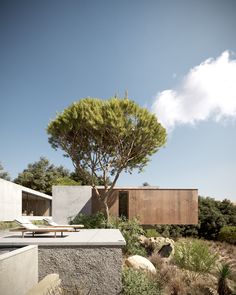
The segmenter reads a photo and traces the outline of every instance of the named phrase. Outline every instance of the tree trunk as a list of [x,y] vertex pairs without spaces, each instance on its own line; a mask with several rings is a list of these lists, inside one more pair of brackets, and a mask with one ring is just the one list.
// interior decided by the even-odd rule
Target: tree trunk
[[108,226],[110,222],[110,216],[109,209],[107,203],[108,202],[104,202],[104,211],[107,223]]

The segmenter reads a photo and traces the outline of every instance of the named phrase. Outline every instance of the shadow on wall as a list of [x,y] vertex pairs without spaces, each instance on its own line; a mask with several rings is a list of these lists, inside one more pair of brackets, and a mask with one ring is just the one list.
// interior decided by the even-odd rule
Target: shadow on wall
[[76,215],[70,216],[68,218],[68,223],[74,222],[72,221],[75,220],[80,214],[85,215],[91,215],[92,211],[91,213],[92,203],[92,198],[90,198],[84,205],[81,209]]

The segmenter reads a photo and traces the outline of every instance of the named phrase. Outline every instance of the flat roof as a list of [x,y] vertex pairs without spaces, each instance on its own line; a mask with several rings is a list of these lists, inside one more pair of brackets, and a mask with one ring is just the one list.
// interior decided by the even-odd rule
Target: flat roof
[[[138,190],[136,189],[141,190],[199,190],[196,188],[161,188],[157,186],[140,186],[132,187],[126,186],[128,187],[122,187],[124,186],[120,187],[117,186],[112,189],[117,190],[115,189],[120,190],[131,190],[133,189]],[[101,186],[98,186],[98,189],[102,189],[105,187]]]
[[[161,188],[158,186],[116,186],[112,189],[117,190],[133,190],[131,189],[140,190],[198,190],[198,188]],[[53,185],[53,187],[68,187],[68,186],[62,185]],[[84,185],[78,187],[87,187],[92,189],[92,186]],[[97,186],[98,189],[104,189],[104,186]],[[73,187],[72,186],[69,186],[69,187]],[[74,187],[76,187],[77,186],[73,186]]]
[[13,182],[2,179],[0,179],[0,184],[2,181],[2,183],[6,182],[9,185],[13,187],[17,187],[19,189],[23,192],[29,193],[39,197],[47,199],[52,200],[52,196],[50,196],[46,194],[29,188],[18,184],[14,183]]
[[64,232],[64,237],[61,237],[59,231],[57,234],[57,238],[54,237],[54,233],[41,234],[35,235],[33,238],[32,234],[25,234],[25,238],[21,238],[21,232],[11,233],[7,236],[0,237],[0,249],[6,247],[16,247],[28,245],[38,245],[39,247],[48,246],[65,246],[63,247],[70,246],[122,246],[126,244],[125,240],[121,233],[118,229],[82,229],[76,232]]

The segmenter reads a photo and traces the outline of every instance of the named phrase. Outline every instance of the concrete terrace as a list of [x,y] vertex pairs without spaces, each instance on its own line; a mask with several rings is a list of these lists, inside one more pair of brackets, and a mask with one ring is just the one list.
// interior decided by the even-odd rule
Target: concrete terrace
[[61,237],[59,232],[56,238],[54,237],[54,233],[41,234],[35,235],[33,238],[31,234],[26,233],[24,238],[21,237],[21,233],[19,232],[10,233],[9,235],[0,237],[0,247],[10,247],[31,245],[46,246],[92,246],[122,246],[126,244],[124,239],[119,230],[115,229],[83,229],[76,232],[65,232],[63,237]]

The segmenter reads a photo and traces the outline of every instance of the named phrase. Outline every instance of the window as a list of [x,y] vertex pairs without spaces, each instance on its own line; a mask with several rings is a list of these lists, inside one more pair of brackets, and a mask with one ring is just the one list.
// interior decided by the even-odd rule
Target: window
[[126,191],[120,191],[119,194],[119,217],[123,217],[122,216],[127,218],[129,217],[128,210],[129,212],[128,207],[128,192]]

